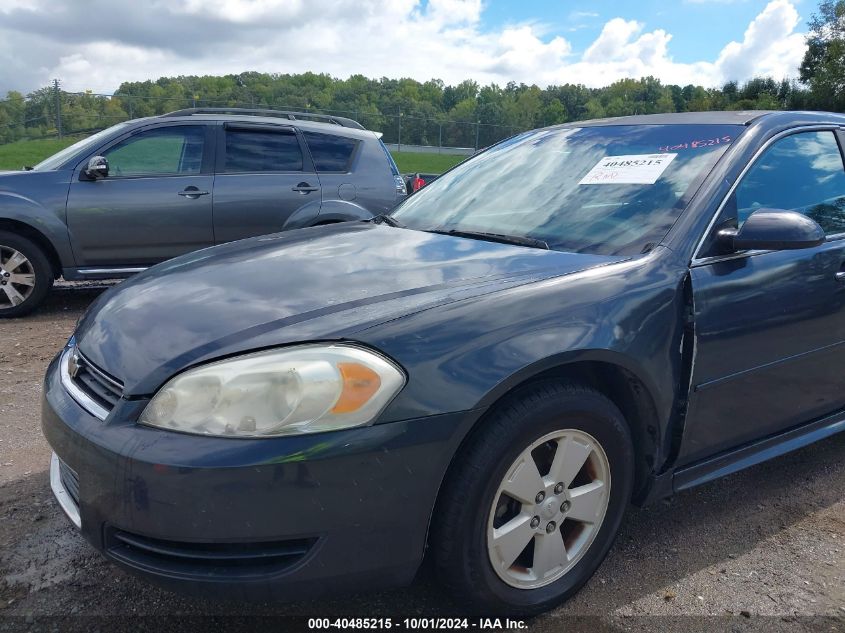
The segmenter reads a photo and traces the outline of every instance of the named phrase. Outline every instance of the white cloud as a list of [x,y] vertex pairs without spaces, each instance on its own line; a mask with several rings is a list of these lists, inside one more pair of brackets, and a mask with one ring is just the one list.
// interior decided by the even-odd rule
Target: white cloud
[[190,14],[212,14],[235,23],[253,23],[282,16],[288,19],[297,19],[306,8],[302,0],[290,0],[289,2],[281,3],[274,0],[185,0],[181,7],[177,4],[175,8]]
[[632,20],[628,21],[618,18],[612,18],[603,28],[599,36],[585,52],[583,58],[584,62],[600,62],[619,59],[626,56],[625,49],[631,38],[642,30],[642,24]]
[[745,32],[743,42],[731,42],[723,48],[716,65],[724,77],[744,77],[770,75],[779,77],[790,72],[794,74],[794,70],[801,62],[805,48],[804,34],[794,33],[800,18],[793,4],[787,0],[772,0],[752,22]]
[[482,5],[481,0],[429,0],[428,7],[429,16],[433,19],[438,20],[442,23],[459,23],[463,22],[472,23],[476,23],[480,20],[482,9]]
[[571,45],[563,37],[556,37],[546,44],[540,40],[530,25],[505,29],[498,39],[498,45],[494,53],[495,62],[486,69],[501,76],[524,76],[538,68],[553,67],[558,64],[571,53]]
[[24,6],[19,2],[0,0],[0,92],[10,89],[31,90],[58,76],[69,90],[114,91],[122,81],[152,79],[162,76],[239,73],[248,70],[279,73],[313,71],[344,77],[358,73],[373,77],[412,77],[422,80],[437,77],[451,84],[470,77],[481,83],[513,81],[542,84],[575,82],[598,87],[624,77],[656,76],[668,83],[718,85],[729,79],[744,80],[756,75],[795,76],[804,48],[803,35],[795,31],[800,20],[792,0],[772,0],[748,27],[741,42],[729,42],[715,59],[704,59],[690,63],[675,62],[671,53],[672,35],[660,27],[648,31],[642,22],[616,17],[606,22],[594,42],[583,51],[573,51],[571,43],[542,24],[527,22],[492,29],[484,26],[483,0],[315,0],[140,0],[130,3],[106,3],[92,12],[80,12],[73,0],[31,0]]

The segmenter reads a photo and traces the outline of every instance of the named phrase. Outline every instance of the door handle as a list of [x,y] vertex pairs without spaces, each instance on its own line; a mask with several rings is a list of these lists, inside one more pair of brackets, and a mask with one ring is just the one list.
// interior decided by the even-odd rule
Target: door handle
[[299,182],[296,186],[292,188],[292,191],[298,192],[302,194],[306,194],[312,192],[318,191],[320,187],[312,187],[309,183],[305,182]]
[[836,272],[834,277],[836,281],[841,282],[845,282],[845,271]]
[[193,186],[188,186],[182,191],[177,193],[180,196],[187,197],[193,199],[195,199],[201,196],[209,195],[209,191],[200,191],[197,187]]

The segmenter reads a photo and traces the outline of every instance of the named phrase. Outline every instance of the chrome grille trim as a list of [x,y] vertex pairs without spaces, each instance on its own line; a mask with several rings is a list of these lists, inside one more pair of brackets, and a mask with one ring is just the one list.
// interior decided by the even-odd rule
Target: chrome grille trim
[[76,352],[83,365],[90,373],[94,374],[99,381],[111,387],[114,392],[120,397],[123,391],[123,384],[105,373],[92,363],[77,349]]
[[71,397],[85,410],[96,417],[101,420],[105,420],[110,411],[104,407],[81,389],[74,381],[69,369],[69,362],[76,349],[72,347],[68,347],[64,351],[60,360],[60,376],[62,385]]

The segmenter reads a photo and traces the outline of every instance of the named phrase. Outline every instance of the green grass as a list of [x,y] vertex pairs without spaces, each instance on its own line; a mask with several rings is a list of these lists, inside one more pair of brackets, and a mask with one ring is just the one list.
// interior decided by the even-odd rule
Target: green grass
[[45,139],[22,141],[0,145],[0,169],[11,170],[21,169],[24,165],[34,165],[42,160],[77,141],[80,137],[66,137],[62,139]]
[[[45,139],[22,141],[0,145],[0,169],[19,169],[25,165],[33,165],[71,144],[77,141],[79,137],[66,137],[62,139]],[[408,173],[418,172],[427,173],[443,173],[466,157],[443,154],[437,154],[402,152],[392,152],[401,173]]]
[[419,172],[424,173],[442,173],[467,157],[444,154],[414,153],[410,152],[391,152],[401,173],[407,173]]

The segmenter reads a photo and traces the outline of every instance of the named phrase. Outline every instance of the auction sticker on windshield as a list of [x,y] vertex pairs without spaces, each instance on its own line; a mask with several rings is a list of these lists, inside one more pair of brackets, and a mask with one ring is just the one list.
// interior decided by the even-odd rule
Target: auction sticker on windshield
[[660,153],[658,154],[607,156],[601,159],[580,181],[578,185],[611,184],[654,184],[677,155],[676,153]]

